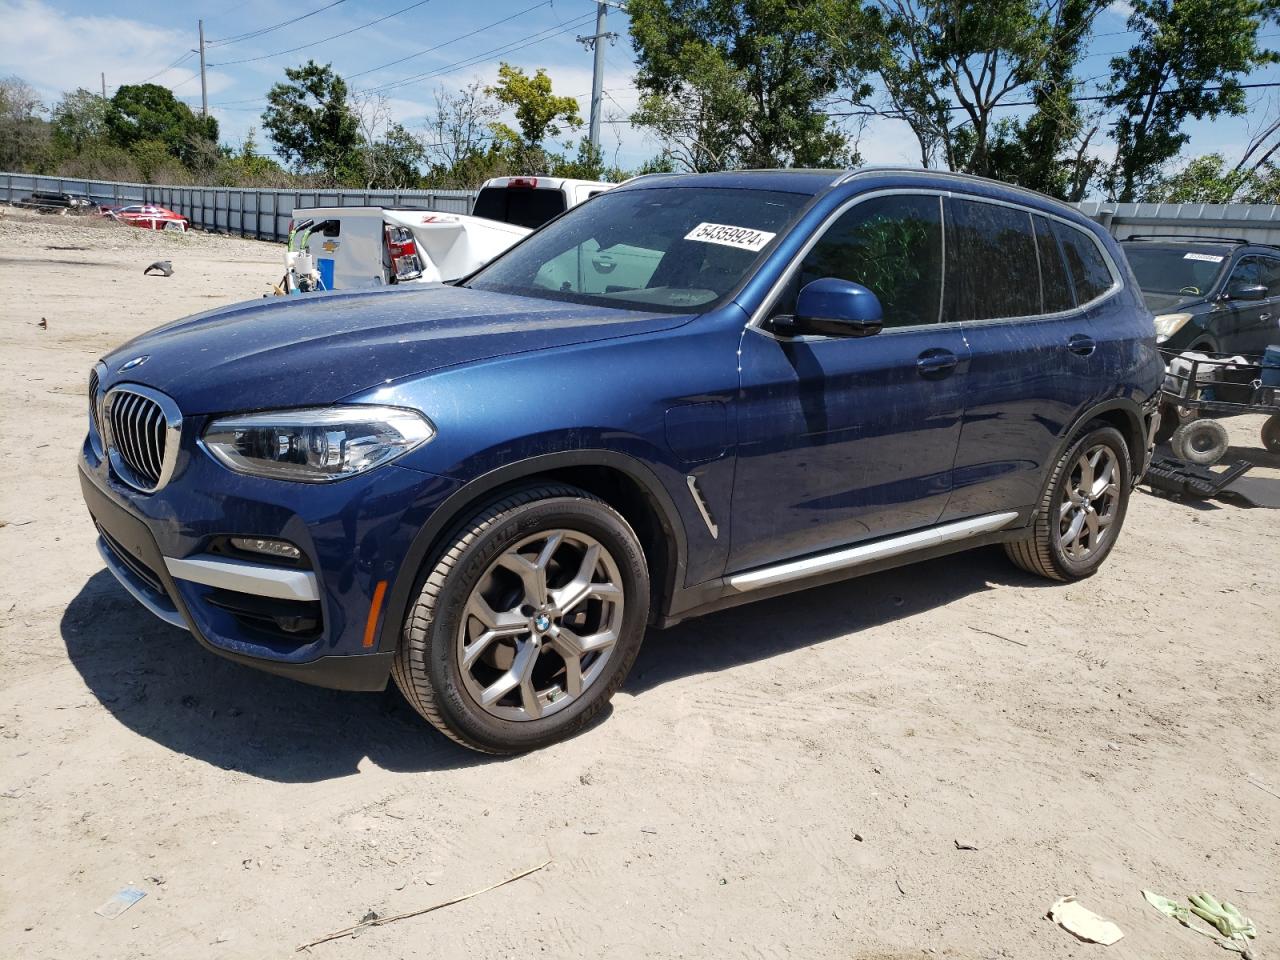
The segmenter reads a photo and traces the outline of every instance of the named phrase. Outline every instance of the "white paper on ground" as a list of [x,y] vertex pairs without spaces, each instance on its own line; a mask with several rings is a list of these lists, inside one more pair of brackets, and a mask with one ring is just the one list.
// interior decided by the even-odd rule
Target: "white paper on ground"
[[1107,945],[1113,944],[1122,938],[1124,934],[1116,924],[1101,917],[1079,904],[1072,895],[1059,899],[1050,909],[1048,917],[1081,940]]

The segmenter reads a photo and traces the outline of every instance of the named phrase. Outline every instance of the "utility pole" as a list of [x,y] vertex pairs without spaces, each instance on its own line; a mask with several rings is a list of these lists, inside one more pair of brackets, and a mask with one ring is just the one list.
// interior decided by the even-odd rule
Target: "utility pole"
[[594,150],[598,152],[600,148],[600,129],[603,91],[604,57],[604,41],[616,39],[617,34],[606,31],[607,9],[610,4],[606,2],[597,2],[596,29],[594,35],[577,37],[578,42],[582,43],[586,48],[594,51],[594,62],[589,127],[589,140]]
[[208,113],[208,106],[205,57],[205,43],[202,19],[198,21],[199,39],[199,55],[202,99],[202,117],[207,119]]
[[105,76],[105,72],[100,72],[101,84],[101,91],[102,99],[106,100],[106,91]]

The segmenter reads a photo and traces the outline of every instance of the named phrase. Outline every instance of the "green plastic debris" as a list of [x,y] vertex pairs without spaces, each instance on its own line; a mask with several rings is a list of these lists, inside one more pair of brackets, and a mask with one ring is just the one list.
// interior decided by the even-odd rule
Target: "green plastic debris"
[[[1246,954],[1248,950],[1247,940],[1257,937],[1256,925],[1228,901],[1219,901],[1206,891],[1189,896],[1190,908],[1144,888],[1143,895],[1147,902],[1160,912],[1196,932],[1209,937],[1226,949]],[[1207,928],[1196,922],[1198,918],[1211,925],[1212,929]]]

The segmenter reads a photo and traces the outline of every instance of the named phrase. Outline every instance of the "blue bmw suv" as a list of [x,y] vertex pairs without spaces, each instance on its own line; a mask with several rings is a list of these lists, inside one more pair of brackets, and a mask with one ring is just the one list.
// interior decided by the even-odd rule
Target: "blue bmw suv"
[[1092,575],[1116,544],[1132,488],[1148,461],[1161,370],[1151,317],[1113,239],[1075,211],[1043,196],[981,179],[916,170],[742,172],[641,177],[569,211],[461,283],[241,303],[158,328],[106,356],[90,374],[89,426],[79,468],[104,563],[141,604],[222,657],[311,683],[354,690],[383,689],[390,676],[426,720],[471,749],[505,754],[546,745],[586,725],[624,681],[646,631],[719,608],[995,542],[1022,568],[1064,582]]

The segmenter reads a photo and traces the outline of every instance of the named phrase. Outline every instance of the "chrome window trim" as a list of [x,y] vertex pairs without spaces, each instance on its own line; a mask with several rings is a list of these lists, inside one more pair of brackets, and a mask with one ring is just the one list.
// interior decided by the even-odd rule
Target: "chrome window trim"
[[[142,385],[127,383],[117,385],[106,392],[102,409],[103,444],[113,471],[122,482],[142,493],[153,493],[165,487],[171,478],[176,467],[183,424],[182,414],[174,401],[165,394]],[[133,395],[151,401],[158,406],[166,422],[164,435],[165,449],[157,481],[153,486],[142,483],[128,464],[118,452],[111,424],[111,416],[114,405],[120,398]]]
[[941,319],[941,311],[945,303],[946,281],[946,246],[947,220],[945,206],[941,207],[943,272],[940,288],[939,323],[884,328],[877,336],[891,336],[897,333],[937,327],[944,329],[955,328],[963,324],[971,326],[1015,322],[1035,322],[1060,319],[1089,310],[1124,288],[1123,275],[1114,259],[1095,234],[1069,219],[1052,212],[1031,207],[1023,203],[979,196],[959,190],[946,190],[935,188],[893,187],[865,192],[848,199],[829,215],[787,265],[750,317],[745,329],[781,342],[805,342],[843,339],[824,335],[808,334],[792,337],[778,335],[765,327],[769,312],[805,257],[848,210],[865,201],[887,196],[937,196],[941,205],[944,198],[954,198],[1012,208],[1031,217],[1038,214],[1049,220],[1055,220],[1089,238],[1102,257],[1112,279],[1112,285],[1092,300],[1069,309],[1051,313],[967,321],[946,321]]

